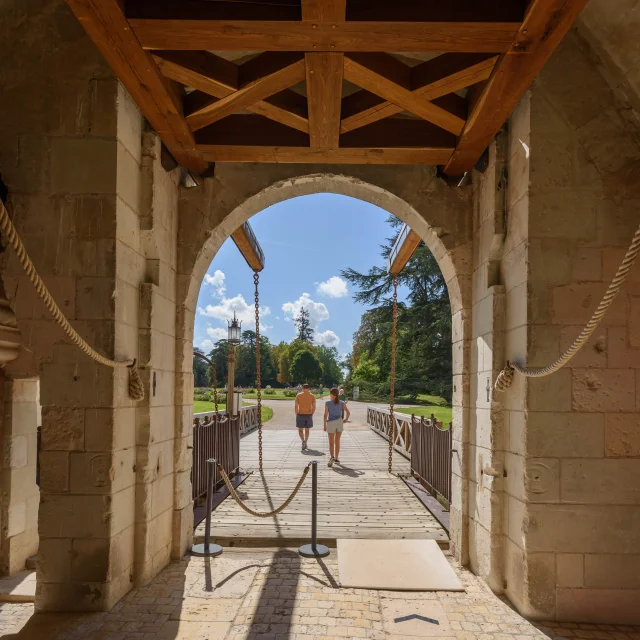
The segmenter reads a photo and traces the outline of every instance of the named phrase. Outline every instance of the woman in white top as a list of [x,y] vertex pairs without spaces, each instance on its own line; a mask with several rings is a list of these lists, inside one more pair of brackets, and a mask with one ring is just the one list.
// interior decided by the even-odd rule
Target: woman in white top
[[330,390],[330,399],[325,403],[324,422],[324,430],[328,433],[330,453],[330,459],[327,466],[332,467],[334,463],[340,464],[339,456],[340,450],[340,440],[344,427],[344,423],[350,418],[350,412],[344,401],[340,400],[340,392],[336,387]]

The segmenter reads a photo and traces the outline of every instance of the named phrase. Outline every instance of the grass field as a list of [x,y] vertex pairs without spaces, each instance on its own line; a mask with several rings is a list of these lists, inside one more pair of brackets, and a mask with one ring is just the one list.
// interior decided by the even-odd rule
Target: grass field
[[404,408],[400,408],[395,411],[406,414],[413,414],[417,416],[430,417],[433,412],[437,420],[443,422],[443,424],[448,425],[452,420],[452,408],[444,406],[435,406],[423,406]]
[[[194,401],[194,413],[210,412],[214,412],[214,403],[206,401]],[[273,411],[268,407],[262,406],[262,422],[265,423],[273,417]],[[226,404],[223,403],[219,403],[218,407],[220,411],[226,410]],[[243,406],[250,406],[250,403],[243,402]]]
[[445,407],[449,404],[443,397],[425,394],[418,394],[416,398],[414,399],[409,396],[396,396],[396,402],[402,404],[410,404]]

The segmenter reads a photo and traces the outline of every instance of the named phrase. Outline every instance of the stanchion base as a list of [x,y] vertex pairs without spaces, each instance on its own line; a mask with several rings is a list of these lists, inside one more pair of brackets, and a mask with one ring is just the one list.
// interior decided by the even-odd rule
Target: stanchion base
[[210,543],[208,549],[205,549],[205,543],[196,544],[191,547],[191,554],[196,556],[213,557],[221,555],[223,551],[223,547],[217,544]]
[[320,558],[328,556],[330,552],[329,548],[321,544],[317,544],[315,550],[313,548],[311,544],[307,544],[299,547],[299,553],[302,557],[311,558]]

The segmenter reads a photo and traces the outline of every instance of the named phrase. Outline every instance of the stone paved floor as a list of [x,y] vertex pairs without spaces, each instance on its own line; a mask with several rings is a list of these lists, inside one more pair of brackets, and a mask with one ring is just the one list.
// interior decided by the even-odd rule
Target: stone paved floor
[[338,577],[336,551],[322,561],[302,559],[292,549],[229,549],[218,559],[188,558],[167,568],[148,586],[134,590],[110,612],[72,616],[63,614],[35,615],[27,622],[32,605],[0,604],[0,629],[2,637],[26,640],[188,640],[330,640],[349,638],[367,638],[371,640],[408,640],[412,638],[445,638],[453,640],[540,640],[545,639],[640,640],[640,628],[604,625],[529,623],[498,598],[475,575],[455,567],[466,589],[466,593],[417,593],[340,589],[337,584]]

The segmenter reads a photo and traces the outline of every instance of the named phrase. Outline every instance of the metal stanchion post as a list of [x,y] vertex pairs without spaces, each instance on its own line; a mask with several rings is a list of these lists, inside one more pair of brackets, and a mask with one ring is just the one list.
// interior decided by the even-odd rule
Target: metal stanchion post
[[300,555],[304,557],[314,557],[318,558],[328,556],[330,552],[328,547],[317,543],[317,461],[311,462],[312,468],[312,539],[311,544],[304,545],[299,548]]
[[213,480],[216,462],[216,459],[210,459],[206,461],[208,466],[207,475],[207,490],[206,509],[205,532],[205,539],[204,543],[196,544],[191,547],[191,552],[193,555],[210,557],[222,554],[223,548],[219,545],[210,543],[211,529],[212,502],[213,486]]

